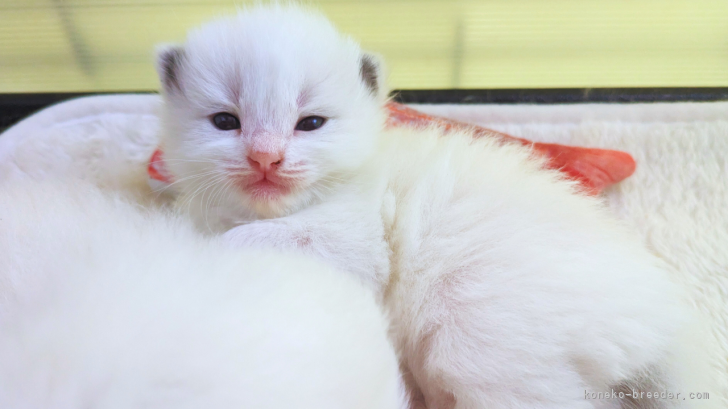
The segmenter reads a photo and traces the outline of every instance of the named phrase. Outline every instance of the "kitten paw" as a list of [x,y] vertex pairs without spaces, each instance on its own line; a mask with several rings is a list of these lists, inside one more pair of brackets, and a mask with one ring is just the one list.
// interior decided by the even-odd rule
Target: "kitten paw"
[[269,222],[265,221],[258,221],[234,227],[222,235],[222,239],[225,243],[237,248],[248,248],[252,247],[259,248],[286,248],[291,246],[286,243],[288,234],[280,223]]

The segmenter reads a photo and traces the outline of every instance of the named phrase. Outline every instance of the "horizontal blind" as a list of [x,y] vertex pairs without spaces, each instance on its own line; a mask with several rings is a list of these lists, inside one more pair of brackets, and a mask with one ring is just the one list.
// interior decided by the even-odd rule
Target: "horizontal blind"
[[[728,86],[728,0],[504,0],[462,1],[446,0],[323,0],[308,2],[326,13],[341,30],[352,35],[366,48],[385,57],[390,86],[394,88],[422,89],[453,88],[625,87]],[[218,0],[0,0],[0,92],[50,92],[148,90],[159,88],[153,65],[154,46],[159,43],[182,41],[186,30],[212,17],[232,13],[247,2]]]

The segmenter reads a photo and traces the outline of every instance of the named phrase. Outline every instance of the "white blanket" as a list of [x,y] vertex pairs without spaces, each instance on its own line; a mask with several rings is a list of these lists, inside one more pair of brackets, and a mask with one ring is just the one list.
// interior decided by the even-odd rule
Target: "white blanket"
[[[715,375],[721,390],[679,392],[710,392],[712,400],[728,394],[728,102],[692,103],[540,105],[423,105],[415,107],[426,112],[455,118],[533,140],[623,150],[632,154],[637,162],[637,171],[632,177],[606,191],[604,195],[607,202],[617,215],[635,227],[642,235],[647,245],[670,264],[673,276],[687,288],[693,305],[712,323],[712,347],[709,352],[714,359]],[[114,189],[132,190],[146,197],[158,197],[147,184],[146,165],[157,144],[159,96],[150,95],[116,95],[84,98],[56,105],[26,119],[0,136],[0,177],[28,177],[43,178],[49,175],[76,175]]]

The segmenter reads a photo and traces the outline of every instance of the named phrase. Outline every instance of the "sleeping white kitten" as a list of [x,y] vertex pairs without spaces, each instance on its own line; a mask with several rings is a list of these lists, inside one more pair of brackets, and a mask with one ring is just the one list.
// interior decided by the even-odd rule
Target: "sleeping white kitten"
[[0,185],[0,323],[0,407],[4,409],[60,409],[307,408],[311,409],[376,408],[403,409],[404,402],[397,359],[387,336],[387,323],[371,293],[351,277],[305,257],[288,254],[231,250],[217,240],[205,239],[180,220],[107,196],[93,187],[66,183],[35,184],[26,182]]
[[[365,280],[381,298],[393,321],[393,335],[415,406],[425,404],[429,408],[618,408],[622,401],[587,399],[587,394],[634,386],[660,388],[678,385],[676,333],[685,319],[685,310],[678,302],[679,294],[656,259],[594,200],[578,193],[574,185],[544,167],[525,147],[507,146],[461,134],[441,135],[438,130],[421,131],[383,130],[383,86],[377,63],[351,40],[338,34],[324,17],[298,8],[273,6],[251,9],[193,30],[184,45],[163,50],[158,60],[165,101],[162,147],[180,193],[177,205],[189,208],[200,228],[221,233],[238,246],[294,248],[317,255]],[[639,400],[638,404],[665,406],[694,403]]]

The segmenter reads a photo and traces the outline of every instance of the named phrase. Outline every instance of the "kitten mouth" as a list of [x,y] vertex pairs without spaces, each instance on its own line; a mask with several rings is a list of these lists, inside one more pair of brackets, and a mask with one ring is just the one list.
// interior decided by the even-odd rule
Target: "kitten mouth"
[[291,188],[277,178],[270,175],[263,174],[253,180],[248,179],[247,182],[242,184],[242,190],[256,200],[269,201],[279,199],[283,196],[287,195],[290,191]]

